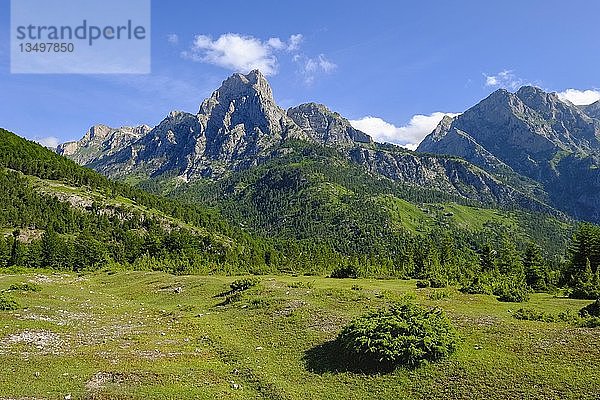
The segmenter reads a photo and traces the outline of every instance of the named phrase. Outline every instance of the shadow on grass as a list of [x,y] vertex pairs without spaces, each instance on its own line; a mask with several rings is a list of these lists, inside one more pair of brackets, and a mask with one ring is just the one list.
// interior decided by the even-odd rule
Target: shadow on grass
[[317,374],[350,372],[373,375],[392,372],[395,368],[389,365],[366,363],[351,359],[347,356],[339,344],[337,340],[332,340],[306,350],[303,358],[307,370]]

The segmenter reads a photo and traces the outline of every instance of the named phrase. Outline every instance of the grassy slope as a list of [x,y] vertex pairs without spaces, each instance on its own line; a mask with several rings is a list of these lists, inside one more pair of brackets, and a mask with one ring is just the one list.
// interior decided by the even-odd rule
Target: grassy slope
[[112,198],[108,197],[101,191],[87,187],[78,187],[66,184],[60,181],[39,178],[31,175],[26,175],[28,181],[32,184],[33,188],[40,193],[56,196],[62,201],[67,201],[73,204],[81,204],[75,207],[82,208],[83,205],[93,202],[96,203],[99,209],[112,208],[118,207],[126,211],[137,212],[152,217],[156,218],[164,223],[172,226],[184,228],[204,234],[208,234],[206,229],[195,227],[181,220],[168,215],[162,211],[157,209],[138,204],[133,200],[119,195]]
[[[447,298],[432,300],[433,289],[416,289],[413,281],[338,280],[310,277],[262,277],[260,285],[245,292],[240,301],[224,306],[217,305],[224,299],[215,296],[227,289],[233,278],[192,276],[176,277],[160,273],[122,272],[111,274],[101,272],[86,276],[44,274],[0,276],[0,290],[12,284],[31,280],[40,283],[41,292],[11,293],[26,309],[0,314],[0,397],[61,398],[69,392],[75,398],[111,398],[156,399],[179,398],[359,399],[370,398],[393,399],[416,398],[499,399],[518,398],[571,399],[596,398],[600,390],[600,339],[595,330],[570,327],[563,323],[545,323],[514,320],[510,314],[522,305],[499,303],[491,296],[463,295],[453,289],[435,289],[448,294]],[[419,302],[440,306],[448,312],[463,338],[458,351],[449,359],[411,371],[400,370],[388,375],[364,375],[346,371],[337,363],[335,354],[326,353],[327,343],[350,318],[392,301],[409,292],[415,293]],[[528,305],[553,313],[581,308],[585,302],[536,294]],[[24,338],[23,331],[43,341],[14,342],[15,338]],[[182,287],[182,294],[174,293],[175,287]]]

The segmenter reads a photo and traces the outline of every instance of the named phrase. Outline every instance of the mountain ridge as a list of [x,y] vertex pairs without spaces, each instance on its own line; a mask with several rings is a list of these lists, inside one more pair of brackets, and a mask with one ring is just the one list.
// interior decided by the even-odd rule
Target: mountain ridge
[[498,90],[448,123],[441,124],[421,142],[417,150],[421,152],[458,156],[492,173],[501,169],[508,170],[538,182],[547,193],[550,204],[576,217],[596,221],[600,220],[600,196],[594,194],[600,187],[598,171],[600,164],[600,121],[586,113],[587,107],[579,107],[563,101],[554,93],[547,93],[537,87],[525,86],[513,93],[502,89]]

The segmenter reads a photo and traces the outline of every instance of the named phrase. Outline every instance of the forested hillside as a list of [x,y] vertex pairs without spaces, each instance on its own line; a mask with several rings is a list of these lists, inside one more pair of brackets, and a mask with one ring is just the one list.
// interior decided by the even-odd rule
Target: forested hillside
[[0,193],[0,201],[3,205],[0,215],[0,225],[7,235],[0,243],[0,263],[5,266],[18,265],[67,269],[78,269],[101,266],[111,262],[182,272],[222,270],[226,268],[246,268],[264,259],[263,243],[258,243],[239,229],[233,228],[215,212],[199,206],[184,205],[176,201],[155,196],[123,184],[112,182],[94,171],[79,166],[73,162],[46,149],[4,130],[0,130],[0,181],[3,189]]
[[278,265],[295,272],[332,273],[342,276],[366,275],[371,276],[417,277],[443,285],[453,282],[468,282],[475,277],[486,273],[493,282],[503,275],[525,279],[523,257],[529,248],[539,254],[545,287],[559,282],[573,223],[540,213],[525,212],[517,209],[486,209],[479,203],[435,190],[404,184],[373,174],[350,162],[334,149],[302,142],[287,143],[288,155],[271,160],[260,166],[234,174],[225,179],[182,184],[169,177],[145,182],[141,185],[147,190],[164,193],[192,204],[207,204],[220,210],[224,217],[248,231],[271,240],[280,255],[293,254],[293,261],[286,257],[277,261]]

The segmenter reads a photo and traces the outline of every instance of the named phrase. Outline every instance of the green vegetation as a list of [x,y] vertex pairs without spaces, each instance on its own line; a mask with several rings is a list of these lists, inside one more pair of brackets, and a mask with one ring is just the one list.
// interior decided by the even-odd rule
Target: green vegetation
[[520,308],[514,313],[513,317],[520,320],[540,321],[545,322],[554,322],[556,318],[551,314],[531,308]]
[[236,280],[231,283],[230,286],[232,292],[239,292],[247,290],[256,285],[259,282],[255,279],[251,278],[244,278],[242,279]]
[[[249,277],[199,276],[175,276],[159,272],[121,272],[109,270],[80,274],[37,270],[23,276],[12,271],[0,276],[0,291],[19,283],[33,281],[43,289],[38,292],[11,292],[22,308],[17,311],[0,311],[0,398],[62,398],[70,393],[73,399],[93,398],[164,399],[178,398],[289,399],[440,399],[451,395],[459,399],[501,399],[512,398],[595,399],[600,391],[600,340],[597,329],[576,327],[560,320],[550,323],[513,319],[514,304],[498,302],[493,296],[463,294],[453,288],[442,289],[450,296],[440,300],[430,300],[429,289],[416,290],[414,280],[333,279],[318,277],[264,276],[258,284],[243,292],[237,301],[223,306],[221,294],[233,281]],[[451,356],[413,368],[399,368],[386,374],[366,374],[349,369],[334,345],[336,337],[352,320],[364,314],[391,307],[411,292],[422,307],[441,307],[461,338]],[[568,311],[573,315],[590,302],[534,292],[528,306],[553,316]]]
[[13,299],[9,298],[4,295],[0,295],[0,311],[10,311],[17,310],[19,307],[18,303]]
[[594,302],[584,307],[579,311],[579,315],[582,317],[590,316],[593,317],[600,317],[600,299],[599,299]]
[[41,288],[39,285],[29,282],[24,282],[17,284],[13,284],[6,290],[8,291],[12,291],[31,292],[37,292],[41,290]]
[[[0,129],[0,232],[0,268],[4,268],[0,301],[0,398],[59,397],[71,393],[77,398],[339,398],[440,398],[448,394],[448,384],[457,398],[593,398],[600,390],[597,334],[591,329],[600,326],[597,302],[590,305],[580,299],[597,300],[600,296],[600,227],[513,209],[496,209],[435,191],[404,185],[370,175],[331,149],[292,143],[290,154],[215,182],[197,182],[183,189],[169,179],[139,183],[146,189],[172,196],[167,199],[105,178],[15,135]],[[398,304],[407,293],[414,293],[418,304]],[[529,304],[513,313],[515,302]],[[548,294],[566,293],[571,299]]]
[[357,318],[344,327],[337,338],[339,345],[348,358],[358,369],[377,371],[390,371],[399,366],[415,367],[426,361],[434,361],[447,356],[453,352],[457,344],[456,334],[450,323],[440,309],[428,309],[414,304],[406,300],[401,304],[393,305],[386,309],[377,311]]

